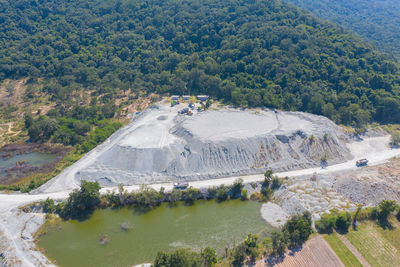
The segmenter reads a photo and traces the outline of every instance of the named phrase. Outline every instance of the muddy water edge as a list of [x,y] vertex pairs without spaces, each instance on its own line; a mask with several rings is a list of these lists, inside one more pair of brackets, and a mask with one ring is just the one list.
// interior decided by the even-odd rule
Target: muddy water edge
[[261,202],[233,200],[223,202],[200,200],[191,205],[179,204],[172,207],[165,203],[158,207],[147,210],[126,207],[119,209],[100,209],[95,211],[90,218],[84,221],[70,220],[44,224],[37,239],[37,245],[47,256],[61,266],[128,266],[153,261],[158,251],[172,251],[178,248],[190,248],[194,251],[198,251],[207,246],[213,247],[220,255],[226,247],[233,247],[243,240],[248,233],[266,234],[273,228],[262,219],[260,212]]

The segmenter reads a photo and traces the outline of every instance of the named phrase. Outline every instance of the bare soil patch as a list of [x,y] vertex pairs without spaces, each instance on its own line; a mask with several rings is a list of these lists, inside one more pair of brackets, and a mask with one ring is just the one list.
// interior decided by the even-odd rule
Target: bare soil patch
[[343,173],[335,178],[334,189],[341,194],[356,203],[366,205],[377,205],[380,201],[388,199],[394,200],[400,204],[400,159],[396,158],[386,163],[380,165],[360,168],[356,170]]
[[344,267],[343,264],[321,235],[317,235],[312,238],[305,243],[301,248],[296,249],[287,251],[283,256],[277,256],[268,258],[257,262],[255,266],[258,267],[267,266],[290,267],[297,267],[302,266],[306,267],[336,266]]

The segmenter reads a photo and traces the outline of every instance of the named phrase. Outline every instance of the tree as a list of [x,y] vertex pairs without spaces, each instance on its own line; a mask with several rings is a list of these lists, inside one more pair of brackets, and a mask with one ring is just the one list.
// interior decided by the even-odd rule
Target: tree
[[185,201],[185,202],[189,203],[193,203],[193,202],[201,197],[201,194],[199,190],[195,188],[191,187],[190,187],[183,191],[183,197]]
[[216,196],[218,200],[219,201],[223,201],[227,200],[229,196],[228,192],[228,188],[223,185],[222,185],[218,187],[216,192]]
[[330,214],[324,213],[319,220],[315,222],[316,229],[321,233],[331,233],[336,224],[336,217],[334,214]]
[[400,133],[396,132],[393,132],[391,135],[391,140],[390,145],[393,146],[399,146],[400,144]]
[[272,246],[274,252],[278,254],[283,254],[286,248],[286,241],[283,233],[279,231],[275,230],[276,231],[271,232]]
[[248,191],[244,189],[241,191],[241,200],[247,200],[248,198]]
[[200,258],[198,254],[190,251],[191,250],[185,249],[177,249],[177,250],[170,254],[169,266],[184,267],[186,266],[191,267],[199,267],[201,266],[201,262]]
[[209,247],[205,247],[201,252],[202,265],[205,267],[214,267],[217,262],[217,256],[215,250]]
[[392,200],[382,200],[378,205],[378,220],[382,222],[386,222],[390,214],[394,212],[398,206],[396,202]]
[[311,215],[309,212],[305,212],[301,215],[296,215],[290,218],[285,224],[282,229],[282,231],[287,239],[289,244],[293,246],[299,245],[305,242],[312,233],[313,232],[312,228],[312,224]]
[[157,254],[153,264],[154,267],[170,267],[169,256],[169,254],[163,251],[159,251]]
[[100,193],[99,191],[101,188],[98,182],[89,182],[85,180],[82,180],[80,190],[76,189],[72,192],[70,194],[61,212],[60,216],[66,219],[72,218],[75,219],[84,217],[91,213],[100,203]]
[[43,203],[43,211],[46,213],[54,213],[56,211],[56,207],[54,203],[54,200],[49,198],[47,198]]
[[337,230],[343,233],[345,233],[347,232],[352,220],[351,218],[351,214],[348,212],[341,212],[337,214],[336,223],[335,221],[335,226]]
[[182,190],[178,189],[173,189],[170,194],[169,199],[170,202],[173,203],[174,203],[182,199],[182,194],[183,196]]
[[232,198],[236,198],[240,197],[244,184],[243,186],[243,180],[241,179],[237,179],[231,187],[230,193]]
[[48,140],[49,140],[53,133],[57,130],[59,126],[56,120],[52,119],[48,119],[47,117],[43,116],[42,116],[37,119],[27,123],[31,124],[28,129],[28,134],[31,140],[35,142],[44,142]]
[[240,245],[234,249],[233,254],[233,263],[232,261],[233,266],[243,266],[243,262],[245,261],[247,255],[246,253],[246,249],[244,245],[245,244],[242,244]]

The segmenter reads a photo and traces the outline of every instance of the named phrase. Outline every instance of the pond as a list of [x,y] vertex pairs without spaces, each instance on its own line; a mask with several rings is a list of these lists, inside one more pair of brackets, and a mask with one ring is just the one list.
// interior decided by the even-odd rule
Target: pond
[[[44,248],[48,257],[55,260],[60,266],[129,266],[152,261],[158,251],[170,251],[184,247],[197,251],[209,245],[221,253],[225,247],[230,247],[241,242],[248,233],[258,233],[272,229],[261,217],[260,212],[261,202],[233,200],[220,203],[213,201],[201,200],[190,206],[181,204],[171,207],[164,203],[159,207],[143,212],[131,208],[96,210],[88,220],[82,222],[71,220],[47,227],[45,234],[40,237],[38,244],[40,248]],[[107,235],[109,242],[102,246],[99,241],[103,235]],[[130,229],[126,231],[121,228],[121,224],[130,225]]]
[[17,162],[25,162],[27,165],[40,167],[41,166],[46,163],[48,163],[54,160],[55,158],[54,154],[50,154],[39,152],[34,151],[32,152],[21,154],[16,154],[10,158],[0,159],[0,175],[5,175],[5,170],[7,169],[15,166]]

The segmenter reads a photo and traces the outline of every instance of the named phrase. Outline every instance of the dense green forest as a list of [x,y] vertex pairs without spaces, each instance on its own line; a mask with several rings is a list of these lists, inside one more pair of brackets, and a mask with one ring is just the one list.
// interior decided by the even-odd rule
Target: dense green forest
[[[177,0],[155,1],[123,0],[117,1],[95,0],[0,0],[0,80],[28,77],[34,80],[38,79],[45,84],[41,90],[51,95],[53,100],[64,104],[75,91],[95,89],[93,94],[102,94],[104,99],[113,100],[116,88],[124,90],[131,88],[138,92],[207,94],[226,103],[242,106],[262,106],[290,110],[301,110],[324,115],[338,122],[360,127],[373,120],[384,123],[400,123],[400,79],[399,64],[389,56],[375,51],[373,47],[333,23],[322,21],[309,13],[277,0],[201,0]],[[52,116],[71,114],[75,111],[65,108],[53,112]],[[69,137],[59,136],[60,141]],[[93,117],[99,116],[97,109]]]
[[400,58],[400,2],[397,0],[285,0],[294,4],[299,7],[310,11],[317,16],[323,19],[327,19],[338,23],[347,29],[350,29],[376,45],[381,50],[394,55]]

